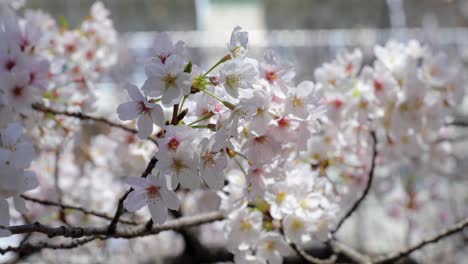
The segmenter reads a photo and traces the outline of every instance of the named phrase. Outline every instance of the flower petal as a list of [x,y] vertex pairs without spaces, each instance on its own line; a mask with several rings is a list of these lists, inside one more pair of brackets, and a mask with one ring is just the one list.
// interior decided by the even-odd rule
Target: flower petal
[[163,201],[168,208],[174,210],[175,210],[179,209],[180,205],[180,201],[178,197],[174,192],[163,189],[162,191],[161,189],[161,194]]
[[125,209],[131,212],[133,212],[139,210],[146,204],[145,191],[146,190],[134,190],[134,191],[130,193],[126,199],[125,199],[123,204]]
[[131,120],[132,120],[138,117],[139,112],[138,109],[139,102],[134,101],[130,101],[130,102],[123,103],[118,106],[117,109],[117,113],[119,117],[119,119],[124,121]]
[[17,196],[14,196],[13,199],[14,205],[16,210],[21,213],[24,214],[28,213],[28,209],[27,209],[24,201],[21,197]]
[[140,116],[137,122],[138,132],[138,137],[141,139],[145,139],[151,135],[153,131],[153,123],[151,118],[150,115],[146,114],[144,114]]
[[166,221],[167,217],[167,208],[163,206],[164,205],[160,202],[158,202],[154,201],[156,202],[151,202],[148,204],[149,210],[151,214],[153,221],[156,224],[162,224]]
[[126,89],[129,96],[132,100],[137,101],[144,101],[145,99],[145,98],[141,92],[138,87],[132,84],[126,83],[124,86],[125,90]]

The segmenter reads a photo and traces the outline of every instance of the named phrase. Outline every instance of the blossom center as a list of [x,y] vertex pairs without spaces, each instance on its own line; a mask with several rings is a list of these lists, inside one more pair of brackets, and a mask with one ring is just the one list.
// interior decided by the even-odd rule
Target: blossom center
[[303,229],[304,225],[303,221],[302,221],[299,219],[294,219],[291,224],[291,227],[294,232],[299,232]]
[[245,232],[247,232],[251,230],[252,228],[252,224],[247,220],[242,220],[240,224],[241,230]]
[[217,156],[215,152],[207,152],[206,154],[202,156],[202,158],[206,166],[212,168],[216,163]]
[[172,54],[170,53],[162,53],[160,54],[158,55],[160,56],[157,56],[160,60],[162,64],[166,64],[165,63],[167,59]]
[[254,139],[256,143],[263,144],[265,143],[267,139],[266,136],[261,136],[257,137]]
[[303,105],[303,101],[301,100],[302,99],[296,96],[295,95],[292,99],[292,105],[295,107],[302,107]]
[[176,83],[176,81],[177,77],[174,75],[170,74],[166,74],[163,79],[164,82],[166,86],[166,88],[175,87]]
[[172,138],[168,143],[167,145],[169,150],[172,151],[176,151],[178,147],[180,142],[175,138]]
[[277,77],[277,76],[276,72],[272,71],[268,71],[267,73],[266,71],[265,77],[267,81],[271,84],[276,81]]
[[269,251],[271,252],[275,250],[275,242],[273,241],[270,241],[266,242],[265,248]]
[[12,60],[7,60],[5,64],[5,68],[9,71],[10,71],[16,66],[16,62]]
[[233,89],[238,87],[240,83],[241,77],[240,75],[233,74],[226,76],[226,82],[229,87],[229,88]]
[[279,192],[276,196],[276,201],[277,203],[281,203],[286,199],[287,193],[285,192]]
[[137,108],[138,114],[142,114],[146,113],[150,111],[150,108],[147,107],[143,101],[142,101],[138,103]]
[[374,83],[374,87],[375,91],[379,92],[383,90],[383,83],[381,81],[375,80]]
[[154,199],[155,198],[159,198],[160,196],[160,191],[161,187],[160,186],[152,185],[146,188],[147,193],[147,197],[150,198]]
[[179,173],[183,170],[187,168],[186,164],[181,160],[177,159],[174,159],[171,168],[172,166],[172,169],[177,172],[175,173]]
[[24,87],[19,86],[15,86],[13,90],[12,89],[12,94],[16,97],[21,97],[23,95],[23,91]]

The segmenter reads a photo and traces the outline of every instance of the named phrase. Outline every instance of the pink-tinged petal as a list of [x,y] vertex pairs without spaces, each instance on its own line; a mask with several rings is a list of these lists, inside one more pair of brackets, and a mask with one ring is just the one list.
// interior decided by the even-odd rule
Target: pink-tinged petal
[[123,204],[125,209],[131,212],[133,212],[139,210],[144,206],[146,205],[146,191],[144,190],[133,190],[135,191],[131,192],[125,200]]
[[161,78],[155,77],[149,77],[145,82],[142,87],[142,89],[148,97],[149,96],[154,97],[158,97],[162,95],[164,86],[165,85]]
[[130,98],[135,101],[144,101],[145,99],[145,98],[141,92],[138,87],[132,84],[126,83],[124,86],[125,90],[126,89],[129,96],[129,98]]
[[150,114],[153,121],[156,125],[160,127],[164,127],[165,125],[165,121],[164,112],[161,106],[159,105],[155,105],[151,110]]
[[152,134],[153,130],[153,123],[151,118],[148,114],[144,114],[140,116],[137,122],[138,132],[138,137],[141,139],[145,139],[149,137]]
[[148,180],[144,178],[140,177],[127,177],[125,180],[125,182],[131,186],[132,188],[137,189],[142,189],[146,188],[149,184]]
[[21,197],[17,196],[14,196],[13,199],[14,205],[16,210],[21,213],[24,214],[28,213],[28,209],[27,209],[24,201]]
[[123,103],[118,106],[117,109],[117,113],[119,117],[119,119],[125,121],[129,120],[133,120],[138,117],[139,112],[138,109],[139,102],[134,101],[130,101],[130,102]]
[[179,209],[180,205],[180,201],[178,197],[174,192],[163,189],[161,190],[161,194],[164,204],[170,209],[175,210]]
[[151,214],[153,222],[156,224],[162,224],[166,221],[167,217],[167,208],[162,205],[161,201],[153,201],[155,202],[150,202],[148,205],[149,210]]
[[0,198],[0,226],[3,226],[8,227],[9,225],[10,214],[9,213],[9,206],[7,200]]

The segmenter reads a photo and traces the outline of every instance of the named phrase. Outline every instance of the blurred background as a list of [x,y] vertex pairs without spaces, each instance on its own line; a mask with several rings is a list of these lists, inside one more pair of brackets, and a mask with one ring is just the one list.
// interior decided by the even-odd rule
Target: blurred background
[[[128,47],[132,56],[126,56],[126,60],[144,58],[149,50],[155,31],[169,31],[175,39],[184,40],[191,49],[194,61],[202,66],[209,66],[226,53],[226,44],[233,26],[239,25],[250,32],[250,56],[259,58],[266,47],[273,48],[281,56],[290,60],[297,65],[298,81],[310,77],[315,67],[334,57],[337,51],[349,47],[360,47],[367,56],[371,54],[373,44],[384,43],[391,38],[403,40],[414,38],[444,49],[447,52],[455,52],[463,58],[467,56],[468,32],[465,28],[468,24],[468,1],[464,0],[319,0],[197,0],[193,1],[179,0],[102,0],[110,12],[116,28],[121,34],[121,43]],[[84,18],[94,0],[28,0],[26,7],[47,10],[56,18],[65,17],[72,27]],[[134,82],[139,83],[143,81],[140,66],[120,70],[116,75],[123,79],[124,73],[132,74]]]

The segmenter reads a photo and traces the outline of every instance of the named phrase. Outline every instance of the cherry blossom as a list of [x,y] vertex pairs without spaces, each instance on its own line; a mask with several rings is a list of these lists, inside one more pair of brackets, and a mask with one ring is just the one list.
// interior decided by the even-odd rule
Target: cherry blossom
[[152,134],[153,130],[153,123],[161,127],[165,126],[164,113],[163,109],[160,105],[149,102],[145,96],[139,91],[138,87],[131,84],[126,84],[125,87],[127,91],[128,95],[132,101],[121,104],[118,106],[117,111],[120,119],[124,121],[131,120],[138,118],[137,124],[138,130],[138,135],[140,139],[146,138]]
[[164,177],[160,176],[150,175],[147,179],[139,177],[129,177],[126,182],[135,189],[127,198],[124,202],[124,207],[131,212],[136,211],[147,205],[150,212],[154,223],[161,224],[165,222],[167,218],[167,209],[177,210],[180,206],[180,201],[175,193],[167,189],[167,185]]

